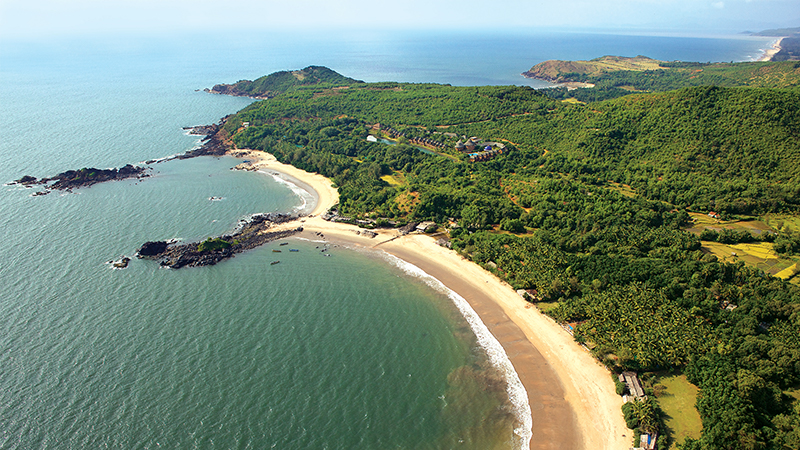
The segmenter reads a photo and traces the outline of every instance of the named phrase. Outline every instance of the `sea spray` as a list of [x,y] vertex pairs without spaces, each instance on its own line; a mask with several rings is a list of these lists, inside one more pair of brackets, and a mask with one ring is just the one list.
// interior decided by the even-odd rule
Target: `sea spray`
[[447,295],[463,316],[476,336],[478,344],[487,353],[490,363],[499,370],[504,377],[506,382],[508,396],[518,422],[513,432],[519,437],[519,449],[529,449],[532,436],[532,415],[527,392],[505,351],[499,341],[494,337],[475,311],[464,298],[441,282],[418,267],[393,255],[383,252],[384,258],[407,274],[421,280],[427,285],[437,291]]

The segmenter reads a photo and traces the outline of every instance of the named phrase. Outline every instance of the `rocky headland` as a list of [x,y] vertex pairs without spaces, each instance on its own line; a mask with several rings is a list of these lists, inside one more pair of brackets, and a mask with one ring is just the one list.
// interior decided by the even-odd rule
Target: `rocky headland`
[[343,76],[324,66],[310,66],[300,70],[276,72],[253,80],[241,80],[233,84],[218,84],[209,89],[204,89],[205,92],[224,95],[250,97],[257,99],[269,99],[286,92],[305,86],[325,84],[332,86],[346,86],[364,82]]
[[663,61],[656,60],[643,56],[632,57],[610,56],[605,56],[587,61],[573,61],[551,60],[545,61],[534,66],[529,70],[521,74],[525,77],[557,83],[575,82],[582,81],[589,76],[599,76],[605,73],[617,71],[640,71],[661,69]]
[[273,226],[297,219],[297,217],[292,215],[274,213],[253,215],[249,220],[242,220],[236,230],[231,234],[213,238],[209,238],[201,242],[181,244],[165,241],[154,241],[144,243],[137,252],[137,257],[143,259],[151,259],[159,261],[162,266],[175,269],[186,267],[210,266],[244,251],[252,249],[274,240],[284,238],[303,231],[301,226],[290,230],[270,231]]

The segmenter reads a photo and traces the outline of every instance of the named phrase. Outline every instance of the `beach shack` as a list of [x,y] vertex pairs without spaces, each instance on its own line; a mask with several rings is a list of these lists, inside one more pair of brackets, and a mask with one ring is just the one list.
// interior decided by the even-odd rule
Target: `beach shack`
[[420,232],[426,232],[431,228],[436,226],[436,223],[431,221],[425,221],[420,223],[419,223],[415,229]]
[[641,434],[640,439],[640,448],[647,450],[655,450],[656,446],[657,434],[653,433],[654,434]]
[[646,398],[644,391],[639,381],[636,373],[631,371],[623,371],[619,376],[619,381],[625,383],[627,387],[630,394],[625,400],[626,402],[632,399],[642,399]]

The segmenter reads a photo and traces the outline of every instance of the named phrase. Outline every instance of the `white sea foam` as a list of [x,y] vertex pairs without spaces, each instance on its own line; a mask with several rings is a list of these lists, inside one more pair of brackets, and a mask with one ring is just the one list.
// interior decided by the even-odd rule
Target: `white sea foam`
[[530,447],[530,441],[532,437],[532,415],[527,392],[505,351],[499,341],[494,337],[475,311],[465,299],[457,293],[450,289],[441,282],[418,267],[399,258],[384,252],[385,258],[409,275],[419,278],[436,291],[446,294],[450,298],[469,324],[477,339],[478,344],[485,350],[492,365],[502,373],[506,381],[508,395],[518,421],[520,425],[513,431],[520,439],[520,448],[526,449]]
[[329,241],[323,240],[318,240],[310,239],[302,237],[295,237],[295,239],[315,243],[326,243]]
[[314,194],[303,188],[298,185],[284,175],[277,172],[265,170],[259,170],[258,172],[266,174],[270,176],[279,183],[286,186],[301,199],[302,203],[301,205],[295,208],[293,212],[302,213],[310,213],[314,208],[316,201]]

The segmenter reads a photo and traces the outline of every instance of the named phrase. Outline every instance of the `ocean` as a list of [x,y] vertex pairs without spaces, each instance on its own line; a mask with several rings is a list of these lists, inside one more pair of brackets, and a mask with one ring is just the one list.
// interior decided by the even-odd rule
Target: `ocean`
[[[333,246],[324,258],[320,242],[291,239],[275,265],[277,241],[211,267],[165,270],[153,262],[134,259],[126,270],[115,270],[106,262],[133,253],[144,241],[168,239],[195,241],[230,231],[240,219],[257,212],[291,211],[305,202],[289,186],[263,174],[228,170],[238,162],[231,158],[202,158],[153,164],[152,177],[97,185],[70,193],[32,197],[31,190],[5,184],[0,199],[0,218],[4,237],[0,258],[0,448],[182,448],[376,449],[512,448],[525,441],[512,436],[521,419],[493,381],[497,373],[482,342],[448,291],[414,269],[386,255]],[[25,175],[43,177],[82,167],[110,168],[181,153],[198,146],[198,137],[187,135],[181,127],[211,123],[248,105],[252,100],[207,94],[202,88],[310,65],[325,65],[347,76],[368,81],[436,82],[457,85],[512,84],[542,87],[548,84],[522,78],[519,74],[545,59],[588,59],[609,54],[700,61],[753,60],[772,43],[769,38],[644,36],[527,30],[515,32],[437,33],[350,32],[336,36],[267,34],[168,36],[104,36],[33,42],[0,41],[0,181],[9,182]]]

